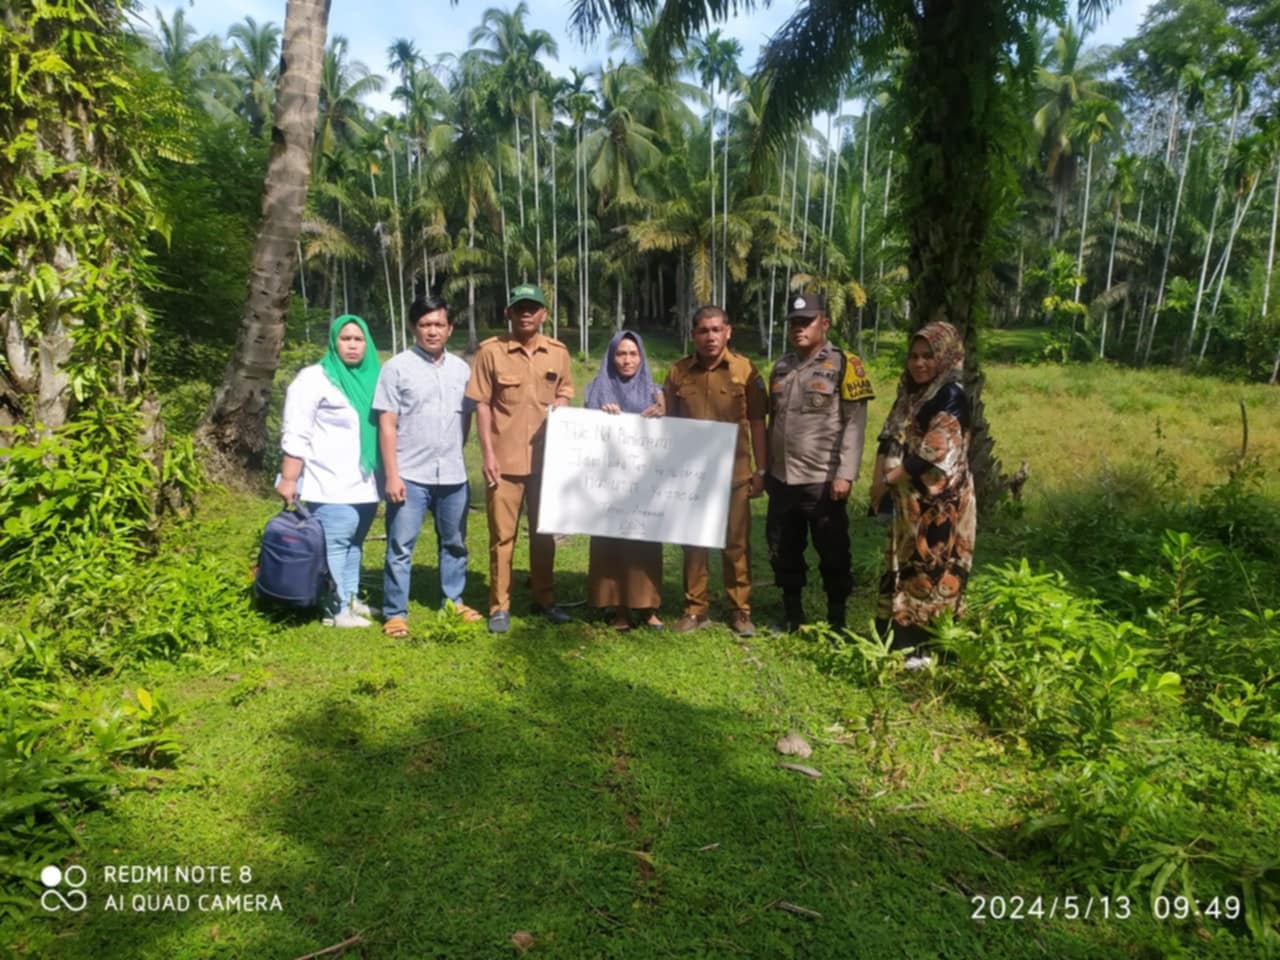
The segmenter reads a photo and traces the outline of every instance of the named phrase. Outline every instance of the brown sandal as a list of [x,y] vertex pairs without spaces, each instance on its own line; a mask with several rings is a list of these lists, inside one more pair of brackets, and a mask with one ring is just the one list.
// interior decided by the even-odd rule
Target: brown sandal
[[382,630],[384,636],[392,638],[406,638],[411,635],[405,618],[396,616],[388,619],[384,622]]
[[454,612],[466,623],[475,623],[485,619],[479,612],[463,603],[457,602],[451,602]]

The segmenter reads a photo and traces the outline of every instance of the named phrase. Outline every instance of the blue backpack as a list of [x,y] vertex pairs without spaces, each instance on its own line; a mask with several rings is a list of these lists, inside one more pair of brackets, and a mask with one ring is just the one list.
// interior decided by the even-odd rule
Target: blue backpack
[[292,512],[287,506],[267,523],[263,533],[254,585],[255,594],[260,598],[299,608],[315,607],[330,585],[323,526],[298,502]]

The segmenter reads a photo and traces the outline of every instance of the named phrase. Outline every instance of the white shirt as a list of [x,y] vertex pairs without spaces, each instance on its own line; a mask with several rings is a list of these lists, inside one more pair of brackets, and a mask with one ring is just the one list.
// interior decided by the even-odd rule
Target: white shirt
[[368,503],[380,500],[375,475],[362,472],[360,465],[360,427],[357,413],[345,396],[329,379],[321,366],[316,364],[302,369],[287,390],[283,419],[281,446],[284,453],[302,460],[304,465],[299,481],[299,495],[308,501],[319,503]]

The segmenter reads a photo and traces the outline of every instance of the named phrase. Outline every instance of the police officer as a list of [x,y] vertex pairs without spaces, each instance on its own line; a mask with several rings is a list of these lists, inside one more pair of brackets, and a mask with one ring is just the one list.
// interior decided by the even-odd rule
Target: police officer
[[559,625],[571,619],[553,600],[554,539],[551,535],[535,533],[539,502],[546,419],[552,407],[567,405],[573,394],[569,352],[563,343],[543,335],[540,329],[547,313],[544,295],[538,285],[526,284],[513,288],[506,313],[512,332],[482,341],[477,352],[465,394],[476,405],[478,438],[482,451],[490,541],[490,605],[488,627],[492,633],[505,633],[509,629],[512,561],[522,505],[527,504],[530,517],[530,571],[534,612]]
[[[727,625],[741,637],[755,634],[750,615],[750,569],[749,565],[750,499],[763,491],[767,398],[763,380],[751,360],[728,349],[731,327],[723,308],[708,304],[693,314],[692,329],[695,353],[676,362],[670,370],[664,388],[667,415],[738,424],[738,430],[725,544],[722,554],[723,579],[730,609]],[[672,630],[681,634],[696,629],[708,622],[708,548],[685,546],[684,553],[685,611]],[[752,455],[759,470],[751,471]]]
[[805,622],[801,595],[807,573],[804,552],[811,532],[827,599],[827,622],[839,630],[845,625],[847,599],[852,589],[850,546],[846,502],[859,471],[867,420],[867,402],[874,395],[860,358],[839,349],[826,339],[831,324],[822,294],[799,294],[792,300],[787,318],[789,351],[779,359],[770,376],[771,416],[768,431],[768,455],[766,539],[777,585],[782,588],[787,629],[794,631]]

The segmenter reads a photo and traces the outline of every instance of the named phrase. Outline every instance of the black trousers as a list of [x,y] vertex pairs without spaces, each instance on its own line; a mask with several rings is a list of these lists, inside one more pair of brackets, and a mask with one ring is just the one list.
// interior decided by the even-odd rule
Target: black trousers
[[827,483],[792,485],[768,476],[765,481],[769,499],[766,521],[766,536],[775,582],[785,593],[799,593],[807,581],[807,567],[804,554],[810,533],[819,559],[819,569],[829,603],[845,603],[852,589],[851,560],[846,501],[832,501]]

